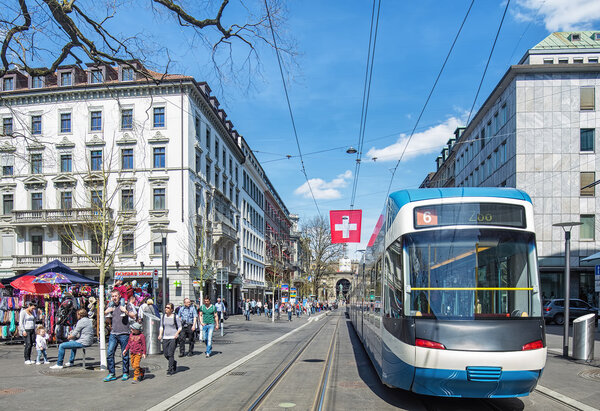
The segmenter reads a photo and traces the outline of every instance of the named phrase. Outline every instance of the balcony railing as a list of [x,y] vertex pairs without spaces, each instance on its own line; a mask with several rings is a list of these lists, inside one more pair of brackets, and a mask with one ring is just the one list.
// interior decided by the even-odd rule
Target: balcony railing
[[63,263],[74,269],[78,267],[92,268],[97,266],[101,260],[101,256],[96,254],[88,256],[71,254],[61,255],[17,255],[13,256],[13,267],[22,269],[29,268],[33,269],[39,267],[57,259]]
[[[13,210],[12,213],[13,216],[12,223],[25,225],[43,223],[59,224],[64,223],[80,223],[84,222],[89,223],[99,222],[102,217],[98,209],[86,208],[75,208],[71,209],[53,209],[31,210]],[[113,215],[112,210],[108,210],[108,217],[112,220]]]
[[[212,224],[213,233],[213,237],[227,237],[233,241],[237,241],[237,234],[236,230],[227,224],[223,222],[216,222]],[[216,242],[219,238],[215,238]]]

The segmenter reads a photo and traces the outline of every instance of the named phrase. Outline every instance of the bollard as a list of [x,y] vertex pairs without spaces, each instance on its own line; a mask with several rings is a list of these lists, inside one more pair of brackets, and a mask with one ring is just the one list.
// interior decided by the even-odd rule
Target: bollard
[[160,342],[158,339],[159,330],[160,326],[160,319],[153,315],[148,313],[144,313],[143,320],[143,333],[146,339],[146,346],[147,354],[150,355],[160,354],[162,351]]
[[579,360],[591,361],[594,357],[594,340],[595,326],[594,326],[596,314],[588,314],[577,318],[573,322],[573,358]]

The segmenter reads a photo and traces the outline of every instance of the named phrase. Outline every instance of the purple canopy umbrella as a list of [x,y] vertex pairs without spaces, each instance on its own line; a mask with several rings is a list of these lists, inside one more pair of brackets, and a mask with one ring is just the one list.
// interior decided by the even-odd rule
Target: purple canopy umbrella
[[33,282],[36,283],[60,284],[70,284],[71,282],[66,276],[60,273],[52,272],[47,272],[37,276]]

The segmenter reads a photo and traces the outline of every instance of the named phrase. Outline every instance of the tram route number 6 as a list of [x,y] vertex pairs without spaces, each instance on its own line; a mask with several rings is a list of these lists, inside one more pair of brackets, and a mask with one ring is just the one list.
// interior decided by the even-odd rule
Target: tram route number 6
[[432,209],[426,210],[428,209],[417,210],[417,225],[423,226],[424,225],[437,225],[438,223],[438,217],[436,211],[437,210]]

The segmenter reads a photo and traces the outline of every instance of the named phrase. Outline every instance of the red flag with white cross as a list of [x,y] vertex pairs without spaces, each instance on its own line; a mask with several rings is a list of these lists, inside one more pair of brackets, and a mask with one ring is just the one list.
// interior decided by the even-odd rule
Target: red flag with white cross
[[362,210],[331,210],[330,215],[331,235],[332,243],[360,243],[361,231]]

